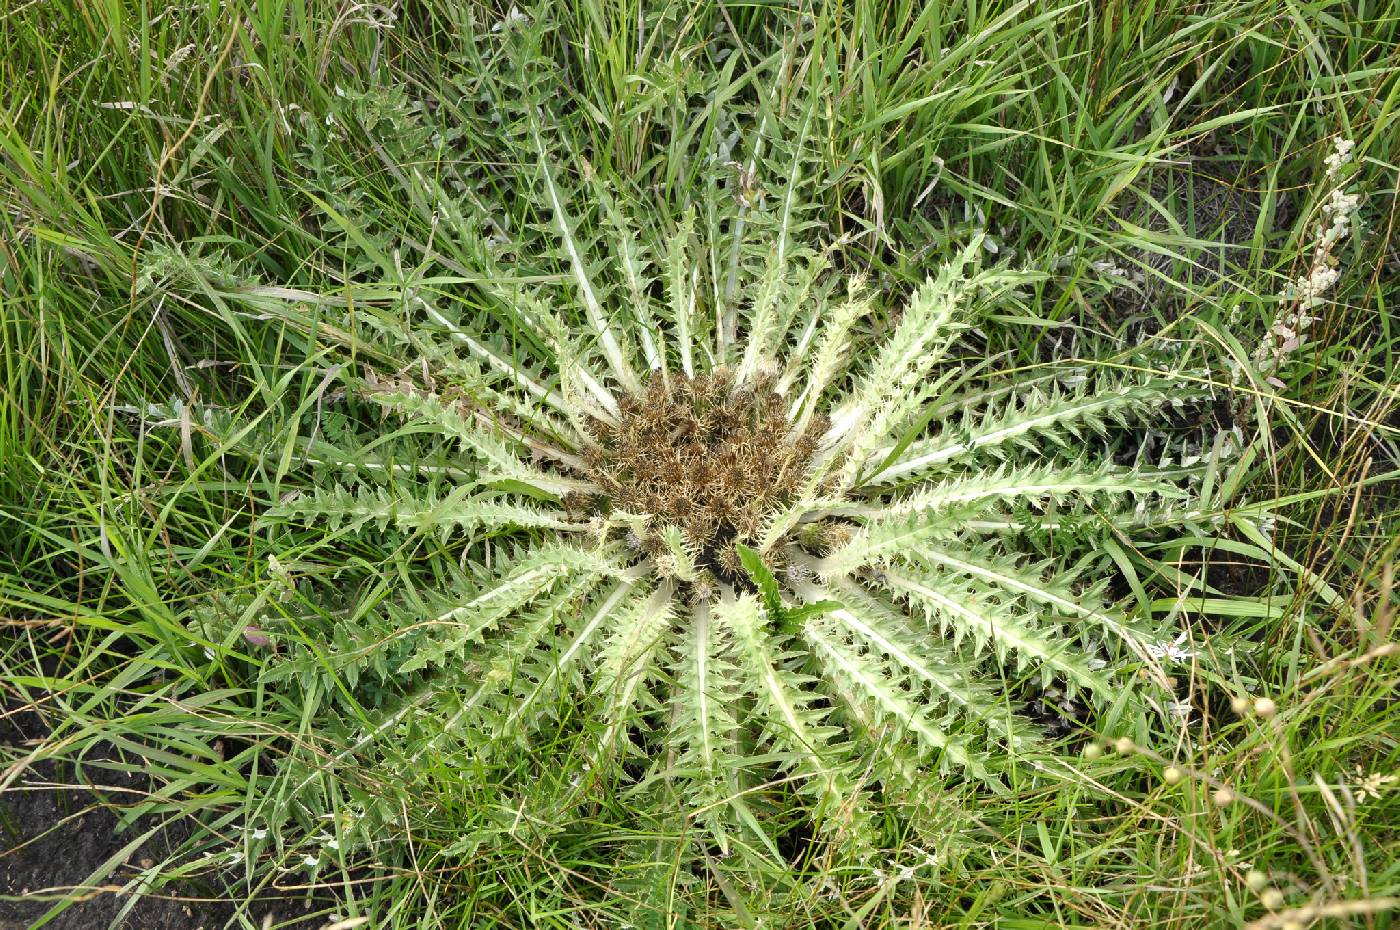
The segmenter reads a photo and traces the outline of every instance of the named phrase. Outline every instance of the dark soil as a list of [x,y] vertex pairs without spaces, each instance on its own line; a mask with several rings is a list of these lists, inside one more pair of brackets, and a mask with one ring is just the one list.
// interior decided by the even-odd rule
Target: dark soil
[[[43,762],[28,766],[0,796],[0,930],[26,930],[63,900],[74,902],[42,927],[53,930],[212,930],[234,925],[237,904],[217,873],[202,880],[187,879],[152,888],[134,900],[127,885],[153,863],[161,863],[199,828],[193,820],[168,822],[137,848],[122,856],[124,848],[161,823],[160,817],[145,816],[119,829],[123,810],[145,799],[150,785],[138,774],[113,771],[93,764],[81,766]],[[28,754],[47,734],[36,714],[5,708],[0,702],[0,781],[7,775],[14,760]],[[270,926],[310,930],[326,923],[300,898],[267,897],[247,905],[244,914],[258,927],[271,915]],[[104,876],[89,882],[114,856],[120,859]],[[105,760],[118,758],[114,749]]]

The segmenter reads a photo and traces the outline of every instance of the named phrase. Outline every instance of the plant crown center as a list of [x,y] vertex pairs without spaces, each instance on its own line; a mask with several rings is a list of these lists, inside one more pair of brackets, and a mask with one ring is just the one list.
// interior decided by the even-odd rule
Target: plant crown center
[[815,416],[802,431],[795,431],[787,413],[788,402],[773,390],[771,376],[740,385],[726,368],[691,377],[672,372],[665,377],[656,372],[642,391],[620,399],[617,423],[599,425],[587,458],[592,478],[602,491],[602,509],[649,516],[649,533],[634,542],[655,551],[664,547],[655,532],[670,525],[679,528],[698,565],[728,584],[743,580],[743,570],[733,543],[757,540],[769,514],[791,502],[810,461],[826,421]]

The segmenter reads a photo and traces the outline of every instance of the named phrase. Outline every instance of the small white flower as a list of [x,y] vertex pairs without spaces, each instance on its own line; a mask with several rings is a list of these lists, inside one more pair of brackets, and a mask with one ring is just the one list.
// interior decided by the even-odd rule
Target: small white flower
[[1328,178],[1333,178],[1350,159],[1351,152],[1355,145],[1353,140],[1342,138],[1337,138],[1334,144],[1334,151],[1324,158],[1326,166],[1326,174]]
[[1186,640],[1187,634],[1183,632],[1173,641],[1146,644],[1144,648],[1151,657],[1158,660],[1165,659],[1171,662],[1183,662],[1188,661],[1199,654],[1195,651],[1182,648]]
[[255,841],[260,841],[266,838],[269,832],[264,828],[256,828],[251,833],[251,839]]
[[318,865],[320,860],[318,856],[309,854],[303,858],[303,864],[308,867],[314,867]]
[[1379,800],[1390,784],[1400,780],[1400,776],[1392,775],[1384,775],[1378,772],[1367,774],[1363,773],[1361,766],[1355,767],[1356,777],[1353,784],[1358,802],[1363,804],[1368,798]]
[[1097,272],[1106,276],[1122,278],[1128,278],[1129,274],[1123,269],[1111,260],[1097,260],[1090,263],[1091,267]]
[[528,16],[519,10],[518,6],[512,5],[506,16],[492,27],[491,32],[496,33],[507,32],[514,28],[528,25],[530,21]]

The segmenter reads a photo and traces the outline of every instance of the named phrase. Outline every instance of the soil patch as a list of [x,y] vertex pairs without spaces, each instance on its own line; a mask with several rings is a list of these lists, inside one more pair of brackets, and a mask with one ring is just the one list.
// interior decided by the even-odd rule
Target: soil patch
[[[147,894],[140,894],[139,876],[153,865],[163,862],[199,828],[193,820],[165,822],[160,817],[145,816],[122,828],[123,812],[145,799],[150,784],[140,776],[98,767],[42,762],[31,765],[0,795],[0,930],[27,930],[60,902],[74,902],[43,926],[47,930],[205,930],[236,926],[237,900],[218,877],[145,886]],[[48,734],[37,714],[0,704],[0,773],[6,773],[15,759],[27,755]],[[326,925],[323,899],[311,910],[301,898],[265,897],[248,904],[243,912],[259,927],[269,915],[272,927],[308,930]],[[129,851],[130,846],[151,830],[151,835]],[[112,747],[106,759],[118,758]]]

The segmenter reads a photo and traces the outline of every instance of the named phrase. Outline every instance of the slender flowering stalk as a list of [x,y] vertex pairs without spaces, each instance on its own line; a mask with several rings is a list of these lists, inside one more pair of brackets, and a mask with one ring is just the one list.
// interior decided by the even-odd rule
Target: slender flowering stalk
[[1284,308],[1254,353],[1253,362],[1267,372],[1270,383],[1282,384],[1272,373],[1303,344],[1307,332],[1316,318],[1314,311],[1323,304],[1341,276],[1340,262],[1335,253],[1342,242],[1351,234],[1354,216],[1360,205],[1360,196],[1346,190],[1354,141],[1338,137],[1332,152],[1324,160],[1326,167],[1325,178],[1329,191],[1320,208],[1320,222],[1316,228],[1311,263],[1307,272],[1287,284],[1280,296]]

